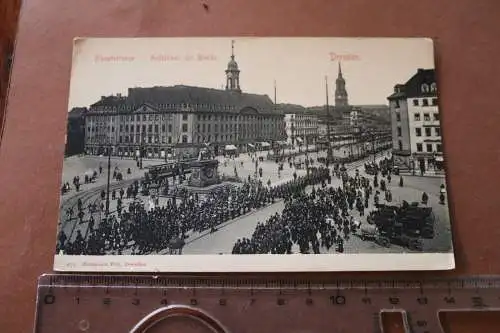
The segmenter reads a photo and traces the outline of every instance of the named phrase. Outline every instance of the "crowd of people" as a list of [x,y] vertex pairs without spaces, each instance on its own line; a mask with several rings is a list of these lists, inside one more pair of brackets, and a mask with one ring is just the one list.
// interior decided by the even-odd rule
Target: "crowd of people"
[[[216,232],[221,225],[228,221],[284,199],[284,210],[271,216],[264,221],[258,223],[251,237],[238,239],[233,247],[232,254],[274,254],[344,252],[345,243],[360,226],[359,218],[365,216],[365,211],[372,205],[376,208],[384,199],[386,203],[392,202],[392,193],[389,184],[394,181],[404,187],[403,176],[393,181],[388,158],[375,167],[375,174],[369,177],[360,175],[359,170],[349,175],[345,166],[338,164],[328,168],[310,159],[307,164],[307,175],[299,176],[294,171],[292,180],[272,187],[270,180],[264,184],[261,173],[255,178],[250,177],[238,185],[222,186],[211,192],[204,194],[170,191],[172,197],[160,206],[157,200],[152,208],[136,200],[141,182],[136,182],[123,189],[112,190],[111,200],[117,200],[117,215],[112,214],[94,224],[94,212],[103,211],[105,192],[101,193],[100,207],[89,205],[89,225],[85,235],[78,229],[74,238],[60,230],[57,250],[69,254],[103,255],[108,254],[152,254],[174,249],[181,251],[186,239],[193,233]],[[295,168],[294,158],[278,160],[278,175],[283,169],[283,165]],[[82,224],[84,207],[79,201],[77,217]],[[337,177],[342,185],[338,187],[329,187],[333,177]],[[122,199],[133,199],[125,208]],[[422,203],[427,204],[427,194],[423,193]],[[252,160],[257,166],[260,161],[256,157]],[[67,213],[70,219],[75,215],[72,211]]]
[[[306,186],[325,182],[329,176],[327,168],[312,168],[307,176],[297,177],[283,184],[275,186],[266,186],[261,180],[249,179],[239,186],[226,186],[203,196],[192,194],[180,198],[174,197],[170,198],[165,205],[149,209],[142,203],[135,201],[131,202],[128,209],[120,209],[118,216],[111,215],[96,226],[89,227],[86,235],[82,235],[78,229],[76,237],[72,242],[64,232],[60,231],[57,251],[62,251],[66,254],[86,254],[90,255],[115,254],[121,254],[125,249],[134,254],[144,254],[157,253],[173,246],[182,247],[183,241],[189,233],[206,231],[215,232],[220,224],[237,217],[270,204],[281,198],[288,200],[296,193],[302,192]],[[118,191],[121,195],[116,199],[120,201],[123,191]],[[138,189],[134,188],[131,192],[136,193]]]
[[[369,200],[372,199],[374,207],[379,204],[381,191],[385,194],[386,201],[392,200],[392,194],[387,185],[391,178],[390,172],[386,174],[386,179],[378,180],[378,173],[374,178],[372,183],[370,179],[361,175],[357,169],[354,176],[349,176],[344,166],[336,166],[332,171],[342,182],[342,186],[335,188],[326,186],[323,182],[321,188],[312,188],[311,192],[300,191],[285,199],[285,208],[281,214],[277,213],[270,217],[265,221],[258,224],[251,238],[238,239],[234,245],[232,254],[290,254],[296,252],[304,254],[309,253],[320,254],[318,253],[335,251],[340,253],[344,252],[344,243],[360,226],[360,222],[354,218],[353,211],[357,210],[359,216],[364,216],[364,212],[369,206]],[[400,179],[402,187],[402,176]]]

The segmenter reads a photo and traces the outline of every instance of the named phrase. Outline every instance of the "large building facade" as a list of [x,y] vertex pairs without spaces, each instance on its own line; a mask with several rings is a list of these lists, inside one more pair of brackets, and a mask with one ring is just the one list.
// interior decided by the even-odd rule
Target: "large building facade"
[[318,137],[318,118],[316,114],[299,105],[292,108],[286,106],[283,111],[284,115],[286,136],[287,143],[295,146],[300,145],[306,145],[315,144]]
[[434,69],[418,69],[417,73],[412,76],[405,84],[397,84],[394,89],[394,93],[388,97],[391,112],[393,157],[400,168],[426,174],[442,170],[444,161],[443,154],[436,79]]
[[165,87],[129,88],[127,96],[120,95],[104,96],[90,107],[85,117],[85,150],[87,154],[102,154],[110,148],[114,155],[125,156],[166,157],[172,155],[195,155],[200,148],[209,142],[215,153],[222,153],[226,145],[234,145],[242,152],[257,142],[271,142],[285,139],[284,115],[268,96],[242,92],[240,85],[240,70],[235,60],[234,47],[226,71],[226,90],[180,85]]

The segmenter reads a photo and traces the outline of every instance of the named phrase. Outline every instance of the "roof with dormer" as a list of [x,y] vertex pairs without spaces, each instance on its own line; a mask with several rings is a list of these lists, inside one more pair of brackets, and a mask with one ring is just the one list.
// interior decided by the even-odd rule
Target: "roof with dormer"
[[[437,89],[431,89],[432,84],[436,85],[435,69],[424,69],[420,68],[406,83],[402,84],[395,84],[395,91],[391,95],[387,97],[390,100],[406,98],[425,97],[430,97],[437,96]],[[423,85],[427,85],[428,89],[427,90],[423,89]]]
[[130,111],[144,104],[154,107],[160,108],[165,105],[172,106],[188,106],[195,111],[210,111],[214,110],[240,111],[246,108],[251,108],[260,113],[282,113],[279,109],[275,108],[273,103],[269,96],[265,95],[240,92],[193,86],[179,85],[173,86],[136,87],[128,89],[128,96],[105,96],[95,103],[91,105],[91,109],[101,109],[104,107],[112,112],[113,108],[119,110]]

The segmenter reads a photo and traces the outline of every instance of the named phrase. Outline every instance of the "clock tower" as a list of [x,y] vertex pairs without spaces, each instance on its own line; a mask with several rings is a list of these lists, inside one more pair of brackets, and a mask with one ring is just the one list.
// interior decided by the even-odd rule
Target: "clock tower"
[[338,108],[347,107],[348,105],[348,95],[345,86],[345,80],[342,75],[341,64],[339,60],[338,72],[338,76],[336,80],[335,99],[335,107],[340,107]]
[[239,70],[237,62],[235,61],[234,50],[234,41],[235,40],[231,41],[231,58],[228,64],[226,71],[225,70],[226,76],[226,90],[232,91],[241,92],[239,77],[240,70]]

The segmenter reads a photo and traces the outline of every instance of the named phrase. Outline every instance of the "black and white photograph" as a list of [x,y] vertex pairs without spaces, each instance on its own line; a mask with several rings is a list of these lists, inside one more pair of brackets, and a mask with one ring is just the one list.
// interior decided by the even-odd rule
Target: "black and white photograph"
[[60,191],[60,204],[54,268],[59,271],[192,271],[333,271],[442,270],[455,268],[444,153],[440,117],[439,84],[435,69],[433,40],[420,38],[82,38],[74,39],[65,143]]

